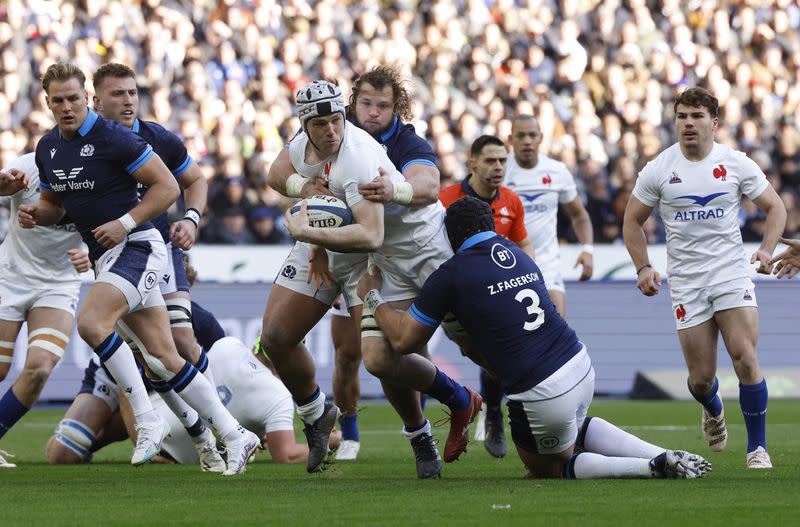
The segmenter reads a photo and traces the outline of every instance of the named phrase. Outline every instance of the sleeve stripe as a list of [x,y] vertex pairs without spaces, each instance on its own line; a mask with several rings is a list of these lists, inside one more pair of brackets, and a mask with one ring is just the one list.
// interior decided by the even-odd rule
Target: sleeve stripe
[[126,171],[130,174],[132,174],[148,161],[153,154],[152,146],[147,145],[147,147],[138,158],[126,167]]
[[422,313],[413,303],[407,312],[417,321],[426,326],[436,328],[440,323],[440,322]]
[[53,190],[48,184],[41,180],[40,179],[39,187],[40,189],[45,190],[49,192],[53,192]]
[[401,173],[405,171],[409,166],[416,164],[420,164],[433,167],[434,168],[438,168],[436,164],[432,161],[425,159],[414,159],[404,164],[401,170]]
[[181,175],[188,170],[192,160],[191,156],[187,154],[186,158],[177,168],[172,171],[173,175],[177,177]]

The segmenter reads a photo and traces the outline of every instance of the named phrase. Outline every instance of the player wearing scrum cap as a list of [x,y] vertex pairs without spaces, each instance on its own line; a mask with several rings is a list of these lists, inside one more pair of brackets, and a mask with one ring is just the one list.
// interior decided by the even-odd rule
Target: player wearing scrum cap
[[[410,208],[396,203],[385,204],[365,199],[359,192],[359,185],[372,181],[381,168],[398,185],[406,183],[381,146],[366,132],[346,121],[344,99],[338,86],[326,81],[314,81],[298,92],[296,101],[302,128],[271,168],[270,183],[284,195],[298,197],[303,186],[311,180],[348,204],[355,218],[352,224],[334,229],[310,228],[304,204],[296,216],[287,216],[286,226],[298,242],[285,263],[270,294],[264,317],[262,343],[268,349],[275,368],[293,396],[306,426],[305,430],[310,450],[307,471],[319,470],[327,452],[328,435],[340,411],[326,400],[314,379],[314,363],[301,340],[323,316],[341,289],[353,320],[361,320],[361,303],[355,294],[355,282],[366,267],[367,255],[333,253],[308,246],[312,244],[334,251],[371,252],[374,258],[396,262],[394,289],[389,298],[407,303],[417,295],[419,274],[426,276],[446,257],[437,259],[443,239],[443,209],[439,203]],[[454,414],[450,431],[458,430],[447,443],[445,460],[454,460],[466,447],[466,426],[480,407],[480,399],[435,368],[431,362],[420,356],[396,357],[378,331],[369,328],[361,334],[366,369],[381,379],[385,393],[403,420],[406,434],[415,452],[418,476],[422,478],[439,476],[442,462],[432,438],[429,424],[422,414],[415,390],[428,393],[449,406]],[[294,174],[284,179],[274,175],[286,173],[287,166]]]

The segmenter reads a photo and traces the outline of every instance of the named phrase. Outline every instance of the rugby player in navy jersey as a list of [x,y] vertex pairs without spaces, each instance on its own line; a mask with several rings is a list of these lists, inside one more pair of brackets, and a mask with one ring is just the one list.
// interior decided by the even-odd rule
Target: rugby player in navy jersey
[[[246,461],[258,444],[258,438],[240,426],[220,402],[213,387],[193,366],[178,355],[169,331],[169,319],[157,283],[166,266],[167,254],[162,238],[149,220],[167,209],[177,197],[179,190],[174,178],[150,145],[128,129],[89,110],[84,73],[74,65],[58,63],[49,67],[42,79],[47,103],[58,125],[39,141],[35,156],[40,175],[40,199],[38,205],[21,205],[18,215],[21,226],[52,225],[67,215],[73,220],[89,250],[97,277],[81,307],[77,322],[79,334],[95,351],[119,384],[131,405],[137,424],[138,438],[132,459],[134,465],[145,463],[157,453],[170,428],[153,410],[130,348],[115,331],[115,324],[122,318],[140,340],[140,350],[149,369],[173,388],[219,433],[226,445],[229,457],[225,474],[238,474],[244,470]],[[139,200],[136,183],[142,183],[151,189]]]
[[483,365],[498,378],[507,397],[512,437],[519,455],[532,477],[580,479],[605,478],[694,478],[704,476],[710,469],[710,464],[699,456],[682,451],[672,451],[647,443],[600,418],[586,416],[594,390],[594,371],[585,346],[557,311],[547,292],[540,270],[530,258],[512,242],[495,233],[492,209],[484,201],[466,196],[448,208],[445,224],[455,255],[441,266],[427,279],[413,305],[405,313],[392,309],[380,296],[382,281],[380,270],[374,268],[359,281],[358,293],[395,350],[401,353],[412,353],[428,341],[447,313],[454,313],[481,352]]
[[[172,335],[179,355],[193,364],[215,386],[205,350],[198,344],[192,331],[191,312],[192,307],[189,286],[182,261],[184,249],[189,250],[196,239],[200,213],[206,208],[208,184],[178,136],[156,123],[138,119],[139,101],[135,72],[125,64],[109,63],[100,67],[93,75],[95,94],[93,98],[94,109],[105,118],[113,120],[129,128],[151,145],[183,189],[186,209],[184,218],[170,226],[166,211],[151,220],[167,247],[168,265],[159,279],[159,288],[164,298],[169,316]],[[198,426],[198,413],[187,406],[165,383],[151,380],[165,402],[188,430],[200,433],[192,438],[205,438],[206,443],[201,453],[201,465],[213,471],[223,463],[216,451],[214,437],[202,426]],[[122,336],[129,339],[130,330],[121,321]],[[149,189],[140,183],[138,192],[143,196]],[[203,459],[206,454],[212,459]]]

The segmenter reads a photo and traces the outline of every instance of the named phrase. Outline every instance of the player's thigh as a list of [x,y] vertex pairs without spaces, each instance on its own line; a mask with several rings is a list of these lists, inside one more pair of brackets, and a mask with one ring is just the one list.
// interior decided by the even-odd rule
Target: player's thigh
[[18,335],[22,325],[22,321],[10,320],[4,320],[0,319],[0,381],[4,379],[7,375],[12,363],[15,344]]
[[704,384],[713,380],[716,371],[717,355],[718,327],[714,319],[709,319],[697,325],[678,331],[679,340],[691,381],[698,384]]
[[267,347],[273,352],[272,347],[294,346],[302,340],[305,336],[322,318],[330,306],[326,303],[275,283],[271,289],[263,319],[263,326],[262,339]]
[[360,361],[361,357],[360,342],[360,323],[358,323],[356,318],[349,316],[331,315],[331,333],[336,355],[337,362],[341,360],[347,362]]
[[[128,312],[129,308],[125,295],[117,288],[109,283],[101,282],[96,282],[90,288],[81,305],[77,316],[79,331],[85,340],[85,334],[93,331],[96,326],[102,325],[103,330],[108,329],[109,334],[118,319]],[[89,341],[90,345],[95,344]]]
[[726,347],[733,358],[737,358],[755,353],[760,327],[757,307],[740,307],[719,311],[715,315],[715,320],[723,337]]

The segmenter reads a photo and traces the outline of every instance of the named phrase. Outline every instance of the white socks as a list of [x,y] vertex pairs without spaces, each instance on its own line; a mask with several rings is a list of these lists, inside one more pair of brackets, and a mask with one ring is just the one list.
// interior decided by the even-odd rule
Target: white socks
[[608,457],[598,454],[587,452],[579,453],[571,462],[574,479],[593,479],[652,478],[653,474],[650,466],[649,459],[625,457]]
[[318,396],[310,402],[302,406],[297,405],[297,411],[303,421],[308,424],[312,424],[323,415],[326,398],[325,393],[320,390]]
[[225,440],[228,436],[232,436],[237,430],[239,424],[223,405],[219,398],[215,389],[202,374],[195,374],[191,381],[178,393],[188,404],[198,412],[201,418]]
[[119,346],[103,363],[116,381],[129,403],[137,422],[148,422],[157,418],[153,408],[131,349],[121,337],[117,336],[118,342],[114,342]]
[[598,417],[587,417],[588,424],[583,441],[583,447],[585,451],[607,456],[652,459],[665,451],[665,449],[646,442],[633,435]]

